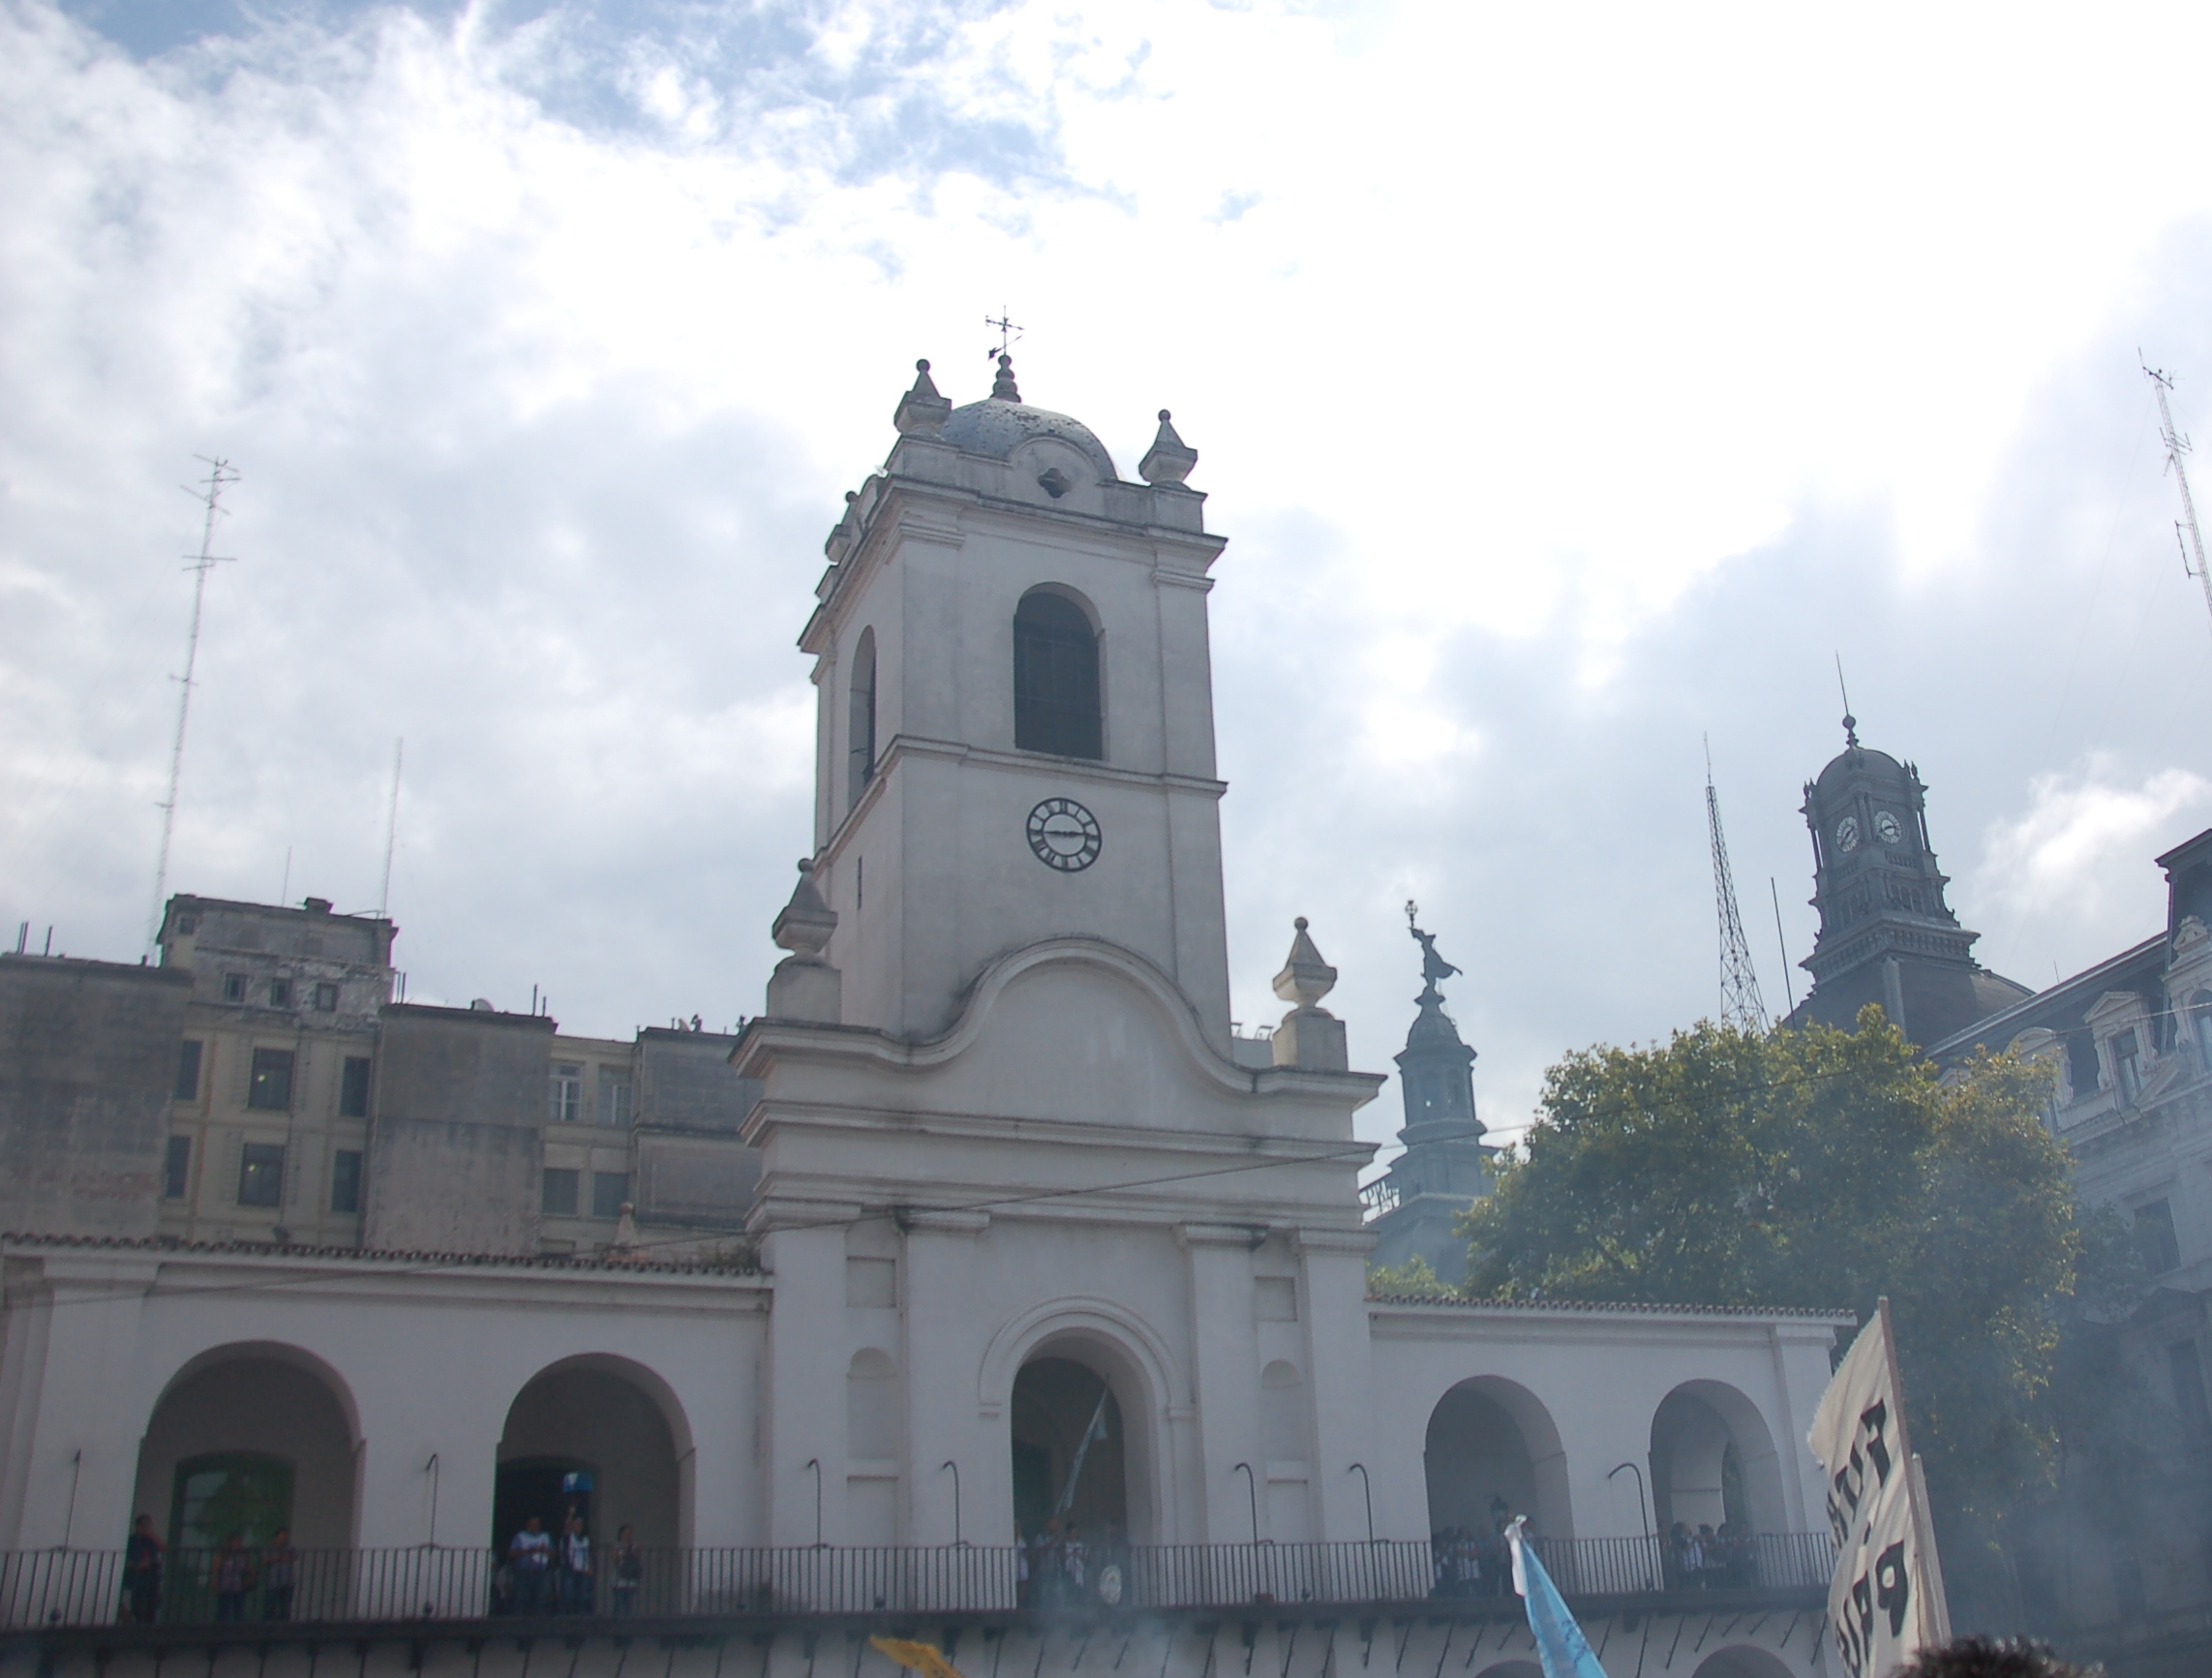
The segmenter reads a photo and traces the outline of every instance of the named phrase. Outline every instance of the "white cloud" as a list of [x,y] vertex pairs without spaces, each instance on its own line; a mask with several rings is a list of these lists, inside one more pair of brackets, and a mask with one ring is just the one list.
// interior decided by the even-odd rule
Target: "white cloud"
[[1794,956],[1810,946],[1797,785],[1834,746],[1828,656],[1844,650],[1868,733],[1927,766],[1938,845],[1997,824],[2032,859],[2091,858],[2047,899],[1978,866],[1954,894],[2000,966],[2135,936],[2153,829],[2044,812],[2094,784],[2154,808],[2162,767],[2192,762],[2212,676],[2195,598],[2178,589],[2132,347],[2181,370],[2185,426],[2212,412],[2212,180],[2193,166],[2186,106],[2141,102],[2137,66],[2212,46],[2212,15],[2153,7],[2066,30],[1914,11],[1252,5],[555,5],[517,28],[489,4],[447,15],[339,4],[136,60],[34,0],[0,10],[0,920],[57,921],[75,949],[129,954],[144,912],[184,606],[191,454],[223,450],[246,468],[210,618],[173,878],[189,890],[268,896],[281,878],[357,905],[375,891],[391,740],[409,741],[396,907],[415,992],[525,998],[533,980],[584,1029],[756,1007],[771,918],[806,833],[811,724],[797,634],[838,497],[878,462],[914,355],[958,398],[982,393],[985,311],[1015,308],[1024,390],[1094,423],[1128,471],[1170,405],[1231,543],[1214,600],[1239,1013],[1263,1019],[1289,914],[1313,913],[1363,1060],[1384,1065],[1412,993],[1397,904],[1413,889],[1469,975],[1454,992],[1494,1117],[1525,1114],[1541,1064],[1565,1044],[1654,1034],[1712,1006],[1697,736],[1712,731],[1744,891],[1776,874]]

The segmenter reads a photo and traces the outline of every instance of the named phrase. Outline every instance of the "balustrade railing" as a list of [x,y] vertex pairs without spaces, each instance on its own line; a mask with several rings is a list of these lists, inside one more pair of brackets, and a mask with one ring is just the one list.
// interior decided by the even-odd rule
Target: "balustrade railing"
[[[604,1550],[591,1572],[519,1567],[488,1549],[435,1547],[272,1552],[167,1551],[157,1575],[127,1571],[122,1551],[0,1551],[0,1625],[11,1629],[108,1624],[192,1626],[229,1623],[447,1621],[509,1617],[723,1617],[754,1614],[987,1611],[1025,1608],[1223,1608],[1273,1603],[1381,1603],[1509,1598],[1512,1584],[1501,1553],[1412,1541],[1092,1547],[1078,1566],[1015,1546],[713,1548],[641,1550],[626,1567]],[[1756,1535],[1684,1556],[1656,1539],[1536,1540],[1536,1548],[1568,1599],[1739,1590],[1825,1591],[1835,1552],[1828,1534]]]

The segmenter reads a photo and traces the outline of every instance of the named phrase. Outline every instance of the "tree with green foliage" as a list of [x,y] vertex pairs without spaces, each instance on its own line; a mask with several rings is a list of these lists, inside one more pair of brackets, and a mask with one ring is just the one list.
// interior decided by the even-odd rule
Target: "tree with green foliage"
[[2060,1334],[2056,1304],[2072,1293],[2081,1248],[2066,1154],[2044,1124],[2046,1073],[2012,1055],[1979,1055],[1945,1079],[1871,1006],[1851,1033],[1821,1026],[1761,1034],[1703,1023],[1652,1048],[1597,1048],[1570,1054],[1548,1072],[1534,1125],[1499,1162],[1497,1190],[1467,1218],[1472,1252],[1468,1293],[1478,1297],[1849,1309],[1865,1322],[1881,1295],[1891,1297],[1914,1439],[1941,1503],[1982,1524],[2052,1477],[2056,1434],[2045,1403]]

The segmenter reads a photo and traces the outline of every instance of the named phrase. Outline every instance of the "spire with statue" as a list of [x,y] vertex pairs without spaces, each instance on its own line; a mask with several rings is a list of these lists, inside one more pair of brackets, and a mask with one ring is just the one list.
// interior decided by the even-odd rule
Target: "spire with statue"
[[1436,935],[1420,927],[1418,904],[1409,900],[1405,909],[1410,937],[1420,946],[1423,984],[1405,1050],[1396,1056],[1406,1121],[1398,1135],[1405,1151],[1364,1192],[1374,1212],[1368,1225],[1379,1240],[1372,1262],[1379,1267],[1398,1267],[1417,1257],[1424,1260],[1439,1280],[1456,1287],[1466,1274],[1466,1245],[1456,1220],[1490,1189],[1489,1148],[1481,1141],[1485,1128],[1476,1115],[1470,1076],[1476,1053],[1465,1044],[1445,1008],[1440,984],[1465,972],[1439,953]]

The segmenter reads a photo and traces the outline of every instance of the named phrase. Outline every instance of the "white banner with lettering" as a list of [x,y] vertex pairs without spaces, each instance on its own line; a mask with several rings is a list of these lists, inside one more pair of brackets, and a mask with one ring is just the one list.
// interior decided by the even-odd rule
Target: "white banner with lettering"
[[1947,1640],[1942,1594],[1901,1414],[1898,1383],[1886,1328],[1886,1308],[1864,1327],[1826,1390],[1808,1439],[1824,1469],[1828,1515],[1840,1551],[1829,1597],[1829,1631],[1847,1678],[1887,1678],[1919,1650]]

